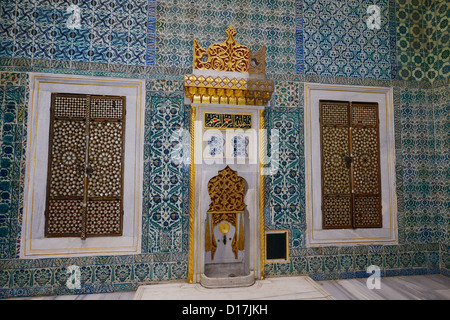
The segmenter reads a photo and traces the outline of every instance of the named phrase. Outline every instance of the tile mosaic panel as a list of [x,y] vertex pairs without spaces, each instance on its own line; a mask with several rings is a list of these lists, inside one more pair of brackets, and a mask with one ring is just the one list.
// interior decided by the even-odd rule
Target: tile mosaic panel
[[296,82],[280,81],[275,84],[274,94],[269,108],[265,110],[265,126],[268,131],[269,138],[268,149],[268,156],[272,155],[272,148],[276,147],[271,140],[272,128],[279,131],[278,155],[277,163],[279,167],[275,174],[265,176],[265,201],[267,205],[265,209],[265,230],[289,230],[289,249],[304,247],[304,232],[306,228],[304,202],[304,172],[303,149],[303,111],[301,107],[303,103],[303,84]]
[[[267,202],[269,206],[269,213],[266,219],[267,227],[279,225],[288,225],[292,228],[304,222],[304,206],[303,173],[300,153],[303,148],[303,138],[299,135],[300,114],[297,108],[295,112],[274,112],[268,113],[268,119],[267,119],[269,131],[273,129],[279,130],[280,134],[279,151],[279,168],[274,175],[268,176],[266,180],[271,184],[267,191],[268,197]],[[268,146],[269,152],[272,152],[271,146]]]
[[[98,261],[91,257],[85,257],[74,259],[65,258],[55,259],[49,259],[50,262],[45,265],[40,265],[40,260],[31,260],[33,266],[22,266],[17,263],[11,263],[7,265],[0,261],[0,298],[45,295],[59,295],[100,293],[118,291],[129,291],[137,289],[138,283],[158,281],[170,279],[184,279],[187,273],[186,264],[182,262],[155,261],[161,259],[148,255],[139,255],[135,256],[123,256],[119,259],[105,259],[108,261]],[[68,266],[78,265],[80,272],[80,288],[69,289],[66,284],[69,277]]]
[[[403,197],[404,229],[405,243],[430,243],[437,242],[442,243],[447,241],[447,232],[445,228],[446,212],[444,204],[449,195],[445,191],[445,168],[445,156],[441,158],[441,152],[436,149],[436,143],[440,143],[440,134],[436,134],[435,108],[441,111],[442,92],[435,90],[431,91],[423,89],[403,89],[400,93],[400,108],[402,181]],[[435,93],[437,93],[436,101],[432,101]],[[444,115],[441,119],[447,119]]]
[[398,0],[395,13],[397,40],[398,46],[398,59],[399,79],[407,80],[426,81],[432,82],[436,80],[448,77],[450,72],[450,64],[449,33],[450,5],[445,1],[433,1],[429,0],[421,1],[416,1]]
[[435,7],[430,9],[427,13],[427,15],[434,12],[436,19],[436,41],[437,43],[433,52],[436,54],[436,70],[438,73],[437,79],[442,79],[450,77],[450,9],[450,4],[446,1],[436,1],[432,3],[434,3]]
[[[5,57],[53,60],[65,60],[73,62],[113,63],[118,64],[141,65],[154,65],[154,56],[156,17],[156,0],[130,0],[52,1],[28,0],[24,1],[6,0],[1,3],[0,25],[2,26],[0,40],[0,57]],[[78,5],[80,17],[80,28],[70,29],[66,22],[73,17],[74,12],[66,9],[73,4]]]
[[[106,69],[123,65],[136,66],[150,66],[188,70],[192,68],[192,42],[195,37],[204,48],[225,38],[224,31],[231,23],[238,32],[237,40],[255,50],[266,44],[266,57],[267,73],[275,75],[305,75],[386,80],[399,78],[403,80],[432,81],[448,77],[450,68],[448,43],[450,11],[449,5],[444,1],[377,0],[370,3],[364,0],[333,1],[329,0],[252,0],[244,3],[234,0],[225,2],[216,0],[179,2],[175,0],[108,0],[73,1],[5,0],[0,5],[0,57],[31,59],[36,66],[51,60],[57,65],[69,68],[85,63],[104,64]],[[381,9],[381,29],[369,30],[366,24],[368,18],[367,7],[374,4]],[[74,14],[66,9],[73,3],[80,8],[80,28],[69,29],[66,22]],[[89,69],[89,64],[82,67]]]
[[371,265],[376,265],[380,268],[381,276],[416,275],[439,273],[439,245],[431,244],[422,248],[410,246],[392,246],[392,248],[377,245],[371,246],[365,246],[361,248],[347,247],[335,247],[308,249],[293,250],[290,255],[289,263],[267,263],[265,266],[265,273],[269,276],[286,276],[292,274],[307,274],[315,280],[327,280],[359,278],[366,278],[371,275],[365,271]]
[[147,102],[144,165],[144,174],[149,182],[144,188],[145,220],[143,238],[143,252],[181,252],[183,248],[183,199],[183,193],[187,191],[183,186],[183,175],[184,167],[183,163],[172,161],[171,154],[174,148],[175,144],[179,143],[172,134],[176,130],[184,127],[184,104],[182,96],[168,97],[151,96]]
[[22,163],[24,155],[24,148],[26,132],[26,111],[27,95],[26,90],[28,75],[23,73],[18,73],[0,72],[0,132],[2,140],[0,152],[0,259],[10,259],[15,258],[16,254],[17,239],[19,238],[21,217],[20,208],[20,204],[22,200]]
[[296,53],[296,74],[304,74],[305,63],[304,60],[304,42],[303,29],[304,31],[303,24],[303,0],[295,0],[295,30],[296,50],[295,55]]
[[450,85],[443,85],[432,89],[430,96],[433,103],[434,110],[434,132],[435,154],[433,159],[434,165],[431,174],[432,181],[431,186],[432,195],[435,200],[433,204],[438,214],[434,220],[438,227],[438,232],[441,236],[443,244],[449,243],[450,233],[449,225],[450,214],[449,216],[450,200],[449,176],[450,152],[450,133],[448,129],[450,126]]
[[302,101],[303,97],[303,86],[300,82],[278,81],[275,84],[274,91],[271,101],[278,107],[298,107]]
[[[302,7],[303,11],[302,18],[303,36],[304,68],[300,67],[306,75],[316,75],[329,77],[367,78],[388,80],[396,77],[396,47],[395,31],[392,27],[393,21],[391,14],[395,7],[393,0],[384,0],[371,2],[355,0],[345,1],[319,0],[303,0]],[[379,7],[381,20],[380,29],[369,30],[366,23],[368,18],[367,7],[374,4]]]
[[294,74],[296,65],[295,54],[295,31],[293,27],[295,20],[295,0],[277,0],[267,1],[259,0],[241,1],[237,0],[223,1],[212,0],[196,1],[187,1],[166,0],[157,2],[156,52],[155,56],[156,64],[167,67],[192,68],[192,57],[193,39],[195,38],[202,47],[206,48],[215,43],[224,41],[226,37],[225,31],[231,23],[237,32],[235,38],[238,43],[248,46],[254,52],[258,51],[262,45],[266,45],[266,71],[270,74]]

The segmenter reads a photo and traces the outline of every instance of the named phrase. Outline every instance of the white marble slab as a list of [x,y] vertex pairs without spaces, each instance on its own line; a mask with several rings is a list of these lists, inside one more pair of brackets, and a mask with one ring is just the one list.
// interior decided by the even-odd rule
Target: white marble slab
[[175,283],[148,285],[138,287],[134,300],[333,300],[333,297],[314,281],[307,276],[293,277],[268,278],[264,280],[257,280],[254,285],[248,287],[211,289],[205,288],[198,284]]

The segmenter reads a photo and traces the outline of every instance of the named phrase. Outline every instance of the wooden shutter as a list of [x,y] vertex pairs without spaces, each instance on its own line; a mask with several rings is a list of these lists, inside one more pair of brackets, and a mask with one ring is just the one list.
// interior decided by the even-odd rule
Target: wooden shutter
[[363,228],[382,227],[381,212],[381,188],[380,165],[379,142],[379,131],[378,108],[378,104],[356,103],[350,103],[351,114],[350,135],[352,159],[353,210],[353,224],[354,228]]
[[118,236],[122,234],[123,202],[123,170],[125,127],[125,97],[115,97],[60,94],[53,93],[52,100],[50,126],[50,136],[46,212],[46,237],[64,237],[79,236],[83,239],[93,236]]
[[328,101],[320,101],[321,142],[322,192],[322,225],[323,229],[344,228],[366,228],[381,227],[381,199],[378,122],[378,105],[374,104]]

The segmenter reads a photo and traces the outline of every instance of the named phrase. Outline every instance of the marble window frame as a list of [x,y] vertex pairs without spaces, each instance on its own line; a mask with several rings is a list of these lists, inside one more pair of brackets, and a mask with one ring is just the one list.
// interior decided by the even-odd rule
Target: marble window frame
[[[305,140],[304,146],[305,150],[305,205],[307,225],[305,239],[307,246],[352,245],[375,244],[398,244],[398,232],[395,184],[394,121],[393,88],[315,84],[305,83],[304,108],[305,120],[304,124]],[[362,102],[378,102],[379,111],[380,164],[381,170],[382,210],[382,228],[332,229],[322,229],[321,190],[321,170],[320,139],[319,100],[357,101]]]
[[[30,73],[30,95],[28,109],[28,130],[25,166],[23,220],[21,240],[20,258],[75,257],[80,256],[137,254],[141,252],[142,218],[144,117],[145,107],[145,80],[112,78],[88,76],[65,75]],[[45,219],[45,208],[49,138],[50,104],[51,92],[65,93],[125,96],[127,108],[126,114],[124,165],[123,226],[123,232],[121,236],[108,237],[92,237],[82,240],[78,237],[68,237],[46,238],[44,233]]]

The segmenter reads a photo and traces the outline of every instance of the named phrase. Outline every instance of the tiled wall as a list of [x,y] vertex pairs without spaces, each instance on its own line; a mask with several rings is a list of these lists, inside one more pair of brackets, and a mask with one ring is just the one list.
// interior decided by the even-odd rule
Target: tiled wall
[[[238,32],[236,38],[238,42],[247,44],[252,50],[258,50],[262,45],[266,45],[267,74],[286,75],[310,75],[330,77],[432,81],[444,78],[449,74],[449,31],[450,7],[446,1],[420,0],[270,0],[229,1],[207,0],[203,1],[153,0],[92,0],[88,1],[70,0],[6,0],[1,3],[0,57],[27,58],[46,65],[45,61],[68,61],[74,64],[87,62],[115,65],[153,66],[163,68],[178,68],[181,75],[192,66],[192,44],[195,37],[203,47],[225,40],[225,30],[231,23]],[[375,4],[380,8],[381,29],[369,30],[366,25],[368,6]],[[65,10],[73,3],[79,5],[81,18],[81,28],[70,30],[65,25],[73,13]]]
[[[284,141],[289,141],[285,148],[281,148],[280,158],[285,161],[279,174],[269,179],[269,190],[266,199],[270,199],[265,213],[266,229],[289,229],[289,250],[290,259],[288,263],[267,263],[265,272],[269,275],[279,275],[307,273],[316,279],[333,279],[359,277],[365,277],[365,268],[372,263],[382,268],[382,274],[387,276],[429,273],[437,272],[441,268],[448,271],[448,215],[448,129],[445,133],[443,129],[449,125],[448,107],[449,103],[448,84],[431,90],[410,86],[394,88],[394,107],[398,224],[400,245],[391,245],[387,246],[373,245],[350,247],[305,248],[304,176],[302,175],[304,162],[297,163],[297,158],[303,159],[303,130],[295,125],[295,121],[302,123],[303,98],[297,82],[279,82],[272,101],[275,105],[284,106],[270,109],[268,128],[277,127],[284,129]],[[297,209],[291,210],[289,203],[296,203]],[[293,177],[298,178],[298,184],[292,183]],[[288,103],[299,100],[298,104]],[[296,170],[289,171],[290,166]]]
[[27,87],[28,75],[25,73],[16,73],[2,72],[0,75],[0,130],[2,142],[0,156],[0,259],[10,259],[15,258],[18,248],[17,240],[20,236],[21,222],[21,215],[23,196],[23,180],[24,168],[23,164],[26,138],[26,119]]
[[[140,0],[130,1],[106,1],[102,0],[82,1],[60,1],[42,0],[10,1],[6,0],[1,3],[1,24],[2,32],[0,56],[4,57],[27,58],[38,60],[56,60],[110,63],[140,65],[153,64],[155,17],[155,1]],[[71,30],[66,27],[67,20],[74,14],[66,10],[73,2],[80,7],[81,23],[81,28]]]
[[295,53],[296,47],[294,22],[295,24],[295,0],[276,0],[270,1],[256,0],[242,1],[238,0],[220,1],[215,0],[189,1],[166,0],[158,1],[156,37],[156,65],[189,69],[192,65],[192,56],[193,38],[197,39],[200,45],[206,48],[213,43],[225,41],[226,37],[225,31],[231,23],[237,32],[235,39],[240,43],[249,46],[251,50],[256,51],[260,49],[262,45],[266,45],[266,65],[269,73],[284,74],[295,74],[296,64]]
[[[449,7],[445,1],[413,0],[255,0],[244,1],[108,0],[78,1],[74,0],[5,0],[0,3],[0,90],[2,143],[0,153],[0,297],[134,290],[140,282],[187,279],[188,247],[188,166],[166,161],[174,145],[168,143],[173,130],[179,127],[189,128],[189,106],[184,105],[183,75],[191,70],[193,37],[204,47],[225,40],[225,30],[231,23],[237,31],[236,40],[254,50],[266,44],[267,75],[275,81],[275,92],[265,114],[266,128],[280,128],[280,171],[265,181],[266,200],[265,221],[267,230],[289,230],[289,263],[266,263],[266,275],[310,274],[316,279],[364,277],[366,267],[371,264],[379,265],[384,275],[435,273],[449,274],[450,266],[448,239],[448,189],[449,137],[448,31]],[[147,80],[144,152],[144,176],[142,254],[132,256],[18,260],[20,237],[26,133],[27,71],[143,78]],[[306,227],[304,202],[303,85],[305,81],[394,87],[396,170],[398,207],[399,245],[391,246],[376,245],[349,247],[306,248],[304,234]],[[375,3],[382,8],[382,28],[371,32],[365,27],[366,7]],[[73,292],[65,287],[66,267],[74,264],[81,266],[82,288]],[[81,7],[82,27],[69,32],[63,25],[70,15],[65,10],[73,2]]]
[[450,5],[445,1],[421,0],[398,0],[396,10],[396,27],[398,50],[398,62],[399,66],[398,77],[405,80],[432,81],[430,82],[448,77],[450,72],[450,64],[449,33]]
[[[383,0],[379,1],[352,0],[348,1],[303,0],[303,32],[304,68],[305,74],[312,74],[324,76],[333,76],[357,78],[392,79],[396,78],[396,64],[395,33],[392,14],[395,10],[394,1]],[[378,5],[381,11],[380,15],[381,21],[380,29],[371,30],[367,28],[366,21],[368,16],[367,9],[372,4]]]
[[175,135],[178,129],[190,129],[185,124],[185,112],[183,82],[175,80],[171,81],[147,81],[147,99],[144,154],[144,170],[147,182],[144,187],[144,193],[143,242],[142,251],[150,253],[155,252],[180,252],[187,251],[188,245],[188,209],[187,205],[189,180],[188,173],[188,165],[181,162],[172,161],[172,153],[175,148],[174,142],[179,141],[180,137]]

